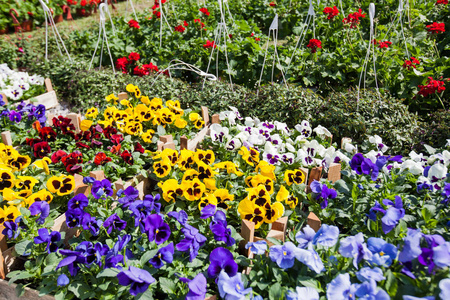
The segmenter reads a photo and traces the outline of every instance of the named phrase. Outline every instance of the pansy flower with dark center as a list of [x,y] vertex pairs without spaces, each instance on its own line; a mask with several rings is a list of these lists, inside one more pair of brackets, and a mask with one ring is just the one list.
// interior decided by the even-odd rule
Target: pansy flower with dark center
[[75,181],[73,176],[67,176],[63,175],[58,177],[54,176],[50,178],[47,182],[47,187],[50,192],[55,193],[60,196],[66,195],[71,193],[73,190],[75,186]]
[[195,180],[189,181],[183,181],[181,185],[184,192],[183,195],[187,200],[192,201],[199,200],[203,195],[205,191],[205,185],[197,178],[193,179]]
[[127,222],[121,219],[120,218],[115,212],[114,214],[109,217],[104,221],[103,226],[107,231],[108,234],[112,234],[111,233],[113,229],[119,231],[123,230],[126,228]]
[[36,158],[42,158],[46,156],[51,152],[51,149],[49,145],[46,141],[42,141],[42,142],[35,143],[33,146],[33,153]]
[[26,200],[25,202],[30,205],[35,202],[40,201],[44,201],[50,204],[53,199],[53,195],[48,191],[44,189],[30,195]]
[[143,221],[145,232],[147,233],[149,241],[151,242],[155,241],[158,246],[166,241],[167,241],[171,234],[170,226],[162,220],[164,219],[158,214],[154,214],[146,217]]
[[210,260],[210,264],[207,271],[208,277],[212,278],[216,278],[220,273],[223,269],[229,276],[233,276],[237,273],[238,267],[237,263],[234,260],[232,253],[226,248],[218,247],[211,252],[209,260]]
[[4,170],[0,170],[0,191],[1,191],[6,188],[11,188],[14,186],[15,176],[10,171],[6,170],[2,169]]
[[221,241],[225,243],[229,247],[233,246],[236,242],[234,238],[232,237],[231,233],[231,229],[227,228],[227,223],[225,213],[222,211],[218,210],[214,215],[210,224],[210,229],[213,234],[216,241]]
[[254,188],[252,188],[248,189],[249,193],[247,197],[247,199],[253,202],[257,205],[259,206],[263,206],[267,203],[270,203],[270,196],[269,192],[265,189],[265,186],[261,185]]
[[182,149],[179,156],[178,163],[180,170],[185,171],[193,165],[195,161],[194,160],[194,152],[190,150],[184,149]]
[[72,210],[77,209],[77,208],[82,210],[89,205],[89,201],[86,195],[82,194],[78,194],[68,201],[68,209]]
[[264,221],[267,223],[272,223],[279,219],[279,218],[283,216],[284,212],[284,207],[280,202],[276,202],[272,204],[268,201],[264,206],[266,212],[265,215]]
[[209,165],[211,165],[215,160],[215,156],[213,151],[211,150],[197,150],[195,153],[195,161],[197,162],[201,161],[206,164]]
[[284,179],[288,186],[290,186],[294,183],[296,184],[300,184],[305,183],[306,179],[306,177],[305,173],[301,170],[297,169],[298,170],[288,170],[285,172]]
[[94,181],[91,190],[93,195],[95,199],[99,199],[103,197],[109,196],[111,197],[112,196],[114,192],[111,186],[111,182],[106,179],[101,180],[103,181]]
[[166,157],[161,160],[157,162],[154,163],[153,166],[154,171],[153,172],[157,177],[162,178],[168,175],[171,170],[172,169],[170,160]]
[[17,176],[15,183],[16,188],[21,189],[32,190],[35,185],[35,184],[39,182],[38,180],[31,176]]
[[82,210],[80,209],[76,209],[72,210],[67,210],[65,214],[66,218],[66,223],[69,228],[73,228],[78,227],[82,225],[84,219],[90,217],[90,215]]
[[216,173],[213,171],[211,166],[204,163],[205,162],[200,161],[196,164],[198,164],[198,171],[199,173],[198,178],[201,180],[209,178],[212,178]]
[[274,192],[273,183],[272,179],[269,178],[260,174],[258,174],[254,176],[248,176],[245,180],[245,181],[249,187],[256,187],[261,185],[264,186],[266,191],[270,194],[272,194]]
[[213,205],[215,208],[217,205],[217,201],[216,197],[212,194],[206,194],[206,196],[202,198],[201,199],[198,205],[199,210],[202,211],[205,207],[209,205]]
[[157,269],[161,268],[164,264],[164,262],[169,264],[172,263],[173,259],[174,249],[173,243],[172,242],[166,246],[159,249],[157,253],[153,258],[149,260],[149,262],[153,267]]
[[52,163],[53,163],[57,164],[56,163],[60,162],[63,157],[67,156],[67,153],[65,151],[61,150],[58,150],[52,154],[51,159]]
[[39,132],[39,136],[43,141],[52,142],[56,140],[57,134],[53,129],[52,127],[42,127],[40,131]]
[[133,157],[129,151],[127,150],[124,151],[120,154],[122,155],[120,155],[125,162],[130,165],[133,165],[134,161]]
[[199,173],[195,170],[193,169],[189,169],[185,171],[183,175],[182,181],[191,181],[197,178],[198,178]]
[[134,148],[134,152],[138,152],[142,154],[146,151],[145,150],[139,142],[137,142]]
[[[20,232],[20,228],[17,223],[16,223],[13,221],[7,221],[2,224],[4,228],[2,232],[2,234],[8,238],[8,240],[15,239],[16,239]],[[1,225],[1,221],[0,223]]]
[[248,164],[252,166],[260,161],[259,152],[253,148],[248,149],[247,147],[243,146],[242,146],[238,152],[239,155],[241,155],[243,160]]
[[31,162],[31,158],[28,156],[20,155],[16,155],[7,160],[8,165],[12,168],[18,171],[20,171],[24,169],[29,166]]
[[58,231],[54,231],[50,233],[49,233],[47,228],[42,228],[38,230],[38,236],[34,238],[34,243],[37,244],[43,244],[47,243],[46,249],[45,250],[49,253],[55,252],[59,249],[57,244],[61,239],[61,235]]
[[164,182],[164,183],[160,182],[159,181],[158,186],[162,191],[163,195],[163,199],[168,202],[175,201],[176,196],[183,196],[183,191],[178,183],[179,182],[175,179],[169,179],[165,181]]
[[20,123],[20,122],[22,119],[22,114],[13,110],[9,112],[9,118],[11,122]]
[[226,189],[218,189],[214,191],[214,196],[216,197],[217,201],[217,207],[228,210],[229,207],[227,203],[234,200],[234,195],[229,193],[230,192]]
[[257,229],[261,226],[264,221],[264,220],[266,213],[265,208],[262,206],[257,205],[256,203],[248,199],[244,199],[239,203],[238,210],[242,219],[255,223],[255,229]]

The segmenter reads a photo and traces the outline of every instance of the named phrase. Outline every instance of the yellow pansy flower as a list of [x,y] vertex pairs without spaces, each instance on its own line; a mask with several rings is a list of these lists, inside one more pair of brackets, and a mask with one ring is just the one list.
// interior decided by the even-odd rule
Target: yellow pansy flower
[[256,165],[255,171],[260,173],[260,174],[270,178],[271,179],[275,181],[276,180],[275,171],[275,166],[268,163],[267,161],[261,160],[257,166]]
[[290,206],[291,209],[294,209],[298,204],[298,198],[293,195],[290,195],[286,200],[286,204]]
[[256,186],[258,187],[248,189],[248,194],[247,199],[248,199],[253,202],[260,206],[264,206],[266,203],[270,203],[271,202],[269,193],[265,188],[263,185]]
[[205,197],[202,197],[198,205],[198,207],[200,211],[205,207],[208,205],[213,205],[217,207],[217,201],[216,197],[212,194],[206,194]]
[[198,149],[195,153],[195,154],[194,158],[197,163],[200,161],[206,164],[211,165],[215,160],[215,155],[213,151],[211,150],[204,150]]
[[0,225],[7,221],[15,221],[16,218],[21,215],[21,214],[19,210],[16,206],[7,206],[3,208],[0,208]]
[[171,109],[165,108],[163,108],[159,110],[159,112],[161,119],[162,124],[171,124],[174,122],[175,116],[170,110]]
[[229,193],[230,192],[226,189],[218,189],[214,191],[214,196],[216,197],[217,201],[217,207],[225,209],[228,209],[229,207],[230,206],[226,203],[234,200],[234,195]]
[[254,166],[254,163],[259,163],[260,159],[259,156],[259,152],[253,148],[248,149],[244,146],[242,146],[238,152],[238,154],[242,156],[242,159],[248,163],[249,165]]
[[150,106],[149,106],[152,111],[155,111],[159,110],[163,108],[163,103],[161,98],[153,98],[150,103]]
[[176,127],[182,129],[186,127],[187,125],[187,120],[186,122],[183,118],[179,117],[180,118],[176,118],[174,124]]
[[83,131],[88,131],[91,126],[92,126],[93,122],[93,121],[86,119],[84,120],[82,120],[80,124],[80,129]]
[[217,189],[216,184],[216,180],[213,178],[206,178],[202,181],[204,182],[205,186],[208,190],[213,191]]
[[45,201],[49,203],[53,200],[53,196],[50,192],[45,189],[44,189],[42,190],[41,190],[36,193],[32,194],[26,198],[25,203],[26,201],[27,206],[29,206],[33,203],[39,201]]
[[111,94],[107,96],[106,95],[105,100],[108,102],[113,102],[111,103],[115,105],[117,104],[117,100],[120,99],[113,94]]
[[135,86],[132,84],[128,84],[126,87],[126,91],[130,93],[134,93],[136,86]]
[[52,176],[47,182],[47,188],[50,192],[55,193],[60,196],[66,195],[71,193],[75,186],[74,176],[68,176],[62,175],[58,177],[54,176]]
[[149,97],[147,96],[142,96],[140,99],[140,101],[146,105],[149,105],[150,103]]
[[179,156],[178,163],[180,170],[184,171],[191,167],[194,163],[194,152],[190,150],[186,149],[182,149]]
[[163,196],[163,199],[168,202],[175,201],[176,195],[181,196],[183,195],[183,191],[178,182],[176,179],[169,179],[163,182],[159,182],[158,185],[161,188]]
[[142,140],[147,143],[152,143],[152,139],[153,135],[155,132],[154,130],[150,129],[149,129],[141,135]]
[[198,161],[197,163],[198,167],[198,174],[199,172],[198,178],[201,180],[209,178],[211,178],[216,174],[218,173],[214,172],[211,166],[206,164],[202,161]]
[[183,190],[183,195],[186,199],[190,201],[199,200],[203,195],[205,191],[205,185],[197,178],[193,179],[195,180],[189,181],[184,181],[182,182]]
[[178,160],[178,151],[168,148],[166,148],[158,154],[153,157],[154,160],[161,159],[166,159],[166,158],[170,161],[171,165],[172,166],[176,165],[176,164]]
[[293,184],[293,183],[298,184],[300,184],[305,183],[306,179],[306,175],[302,170],[298,169],[296,170],[287,170],[284,175],[284,180],[287,184],[289,186]]
[[85,115],[88,119],[89,118],[95,119],[98,115],[98,113],[99,113],[97,108],[95,107],[90,107],[92,108],[88,109]]
[[195,170],[193,169],[190,169],[186,170],[183,176],[182,181],[190,181],[196,178],[198,178],[199,173]]
[[251,187],[255,187],[259,185],[264,185],[267,191],[271,194],[272,194],[274,190],[273,186],[273,182],[271,179],[260,174],[258,174],[254,176],[248,176],[245,180],[248,186]]
[[280,202],[276,202],[272,204],[266,203],[264,207],[265,209],[264,222],[268,223],[272,223],[279,219],[279,218],[283,216],[284,212],[284,207]]
[[276,196],[276,199],[278,202],[282,202],[289,198],[289,191],[282,185]]
[[239,203],[238,207],[238,211],[242,220],[243,219],[255,223],[255,229],[257,229],[261,226],[264,221],[266,213],[265,208],[258,205],[252,201],[248,199],[244,199]]
[[166,157],[163,158],[163,159],[159,161],[154,163],[153,166],[154,171],[153,172],[157,177],[162,178],[168,175],[172,169],[170,160]]
[[20,171],[26,168],[30,165],[31,161],[31,158],[27,155],[23,155],[17,154],[18,155],[13,155],[7,162],[9,166],[13,169],[17,171]]
[[15,187],[18,189],[25,189],[32,190],[35,185],[35,184],[39,182],[38,180],[31,176],[17,176],[17,178],[15,182]]
[[15,178],[14,174],[8,170],[4,169],[3,169],[1,170],[0,171],[0,191],[4,190],[6,188],[11,188],[14,186]]

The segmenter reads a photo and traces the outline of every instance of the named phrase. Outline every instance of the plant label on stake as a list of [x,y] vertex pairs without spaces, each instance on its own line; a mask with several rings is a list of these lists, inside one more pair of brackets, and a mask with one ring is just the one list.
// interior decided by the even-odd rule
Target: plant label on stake
[[[358,89],[357,102],[357,110],[359,110],[359,106],[360,92],[361,84],[364,74],[363,88],[366,89],[366,81],[367,69],[370,58],[370,53],[372,48],[373,53],[372,58],[373,56],[373,66],[374,76],[377,94],[380,95],[377,81],[376,68],[376,59],[375,46],[373,42],[374,38],[374,25],[375,7],[374,3],[370,3],[369,7],[370,27],[370,32],[367,53],[363,65],[359,81]],[[381,97],[380,100],[381,102]]]
[[[265,49],[265,53],[262,67],[260,77],[258,83],[258,88],[257,95],[259,95],[260,84],[261,82],[267,56],[269,43],[271,34],[272,32],[272,36],[274,44],[274,53],[272,67],[271,79],[271,83],[273,84],[273,80],[275,65],[275,60],[277,60],[279,65],[281,66],[281,64],[279,56],[277,50],[278,28],[278,14],[276,14],[271,24],[269,29],[268,38]],[[286,88],[288,88],[286,83],[285,76],[282,69],[281,71],[280,69],[283,80],[283,81],[286,86]]]
[[46,43],[45,48],[45,59],[48,60],[48,24],[50,23],[60,54],[63,55],[62,52],[61,47],[59,43],[61,43],[70,61],[72,62],[72,60],[59,33],[49,8],[48,7],[43,1],[44,0],[39,0],[44,12],[45,24],[46,31],[45,34],[45,39]]
[[102,47],[100,52],[100,56],[99,67],[101,67],[103,50],[105,41],[110,58],[114,74],[115,74],[115,69],[114,64],[110,50],[109,45],[107,38],[105,25],[106,21],[106,17],[105,16],[108,11],[108,7],[106,3],[101,3],[99,6],[100,15],[99,32],[98,40],[95,48],[90,64],[89,69],[90,71],[97,49],[101,38],[102,42]]

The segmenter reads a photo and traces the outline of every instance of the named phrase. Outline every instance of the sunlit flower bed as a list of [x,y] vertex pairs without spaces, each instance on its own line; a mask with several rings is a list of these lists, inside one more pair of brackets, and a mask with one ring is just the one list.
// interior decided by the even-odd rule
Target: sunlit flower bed
[[[450,291],[449,267],[450,257],[448,203],[450,199],[450,149],[433,149],[427,145],[428,154],[411,152],[407,157],[388,155],[389,147],[377,136],[370,137],[362,146],[346,141],[339,150],[325,127],[313,128],[305,121],[291,129],[282,123],[241,117],[236,109],[221,113],[221,124],[211,124],[209,135],[196,151],[167,149],[156,151],[157,134],[194,135],[203,125],[199,114],[181,110],[176,101],[144,98],[135,86],[126,88],[134,97],[120,101],[113,95],[106,97],[112,104],[102,112],[90,108],[82,125],[84,131],[77,135],[64,118],[54,118],[52,126],[30,130],[36,140],[26,156],[3,146],[15,159],[3,154],[2,181],[3,208],[4,233],[19,255],[28,257],[24,269],[7,274],[12,283],[23,279],[44,294],[52,293],[58,298],[103,299],[139,297],[143,299],[203,299],[214,294],[226,299],[403,299],[430,297],[448,299]],[[137,168],[157,182],[152,193],[140,198],[138,190],[132,186],[116,191],[111,179],[97,180],[84,174],[97,162],[111,159],[104,164],[124,166],[128,163],[121,155],[110,153],[119,144],[122,152],[136,150],[138,141],[147,149],[138,154],[131,153],[135,163],[138,157],[147,168]],[[64,234],[48,230],[57,214],[44,198],[29,203],[19,179],[31,169],[41,177],[32,175],[35,192],[45,185],[49,192],[62,196],[65,179],[80,168],[90,192],[61,198],[67,226],[80,232],[64,245]],[[271,238],[245,244],[254,256],[249,258],[239,251],[241,224],[244,220],[255,223],[255,235],[265,238],[274,222],[284,216],[289,218],[285,242]],[[326,171],[332,163],[341,163],[341,179],[333,183],[325,179],[310,183],[311,194],[306,192],[308,169],[321,166]],[[310,211],[316,214],[323,223],[317,233],[304,222]],[[152,135],[146,142],[142,136],[150,130]],[[115,128],[115,132],[106,137],[107,128]],[[112,169],[107,172],[107,178],[115,179]],[[36,167],[29,167],[34,155]],[[48,175],[58,169],[62,175]],[[101,148],[106,157],[97,157]],[[45,150],[47,146],[62,152]],[[46,147],[35,147],[44,141]],[[137,169],[127,174],[137,174]],[[56,140],[46,141],[49,136]],[[81,156],[73,155],[80,150]]]

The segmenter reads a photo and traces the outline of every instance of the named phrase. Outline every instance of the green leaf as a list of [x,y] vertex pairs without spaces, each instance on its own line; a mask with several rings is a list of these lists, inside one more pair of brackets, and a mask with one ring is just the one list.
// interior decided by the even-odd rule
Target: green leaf
[[393,297],[396,295],[398,286],[398,281],[394,274],[391,270],[388,270],[386,273],[386,290],[391,297]]
[[301,276],[297,278],[297,281],[302,285],[306,287],[311,287],[315,288],[318,292],[322,292],[323,290],[321,287],[320,283],[316,280],[312,278],[304,276]]
[[135,299],[140,300],[151,300],[155,299],[153,297],[153,292],[149,289],[143,293],[135,298]]
[[270,287],[269,292],[269,299],[271,299],[276,300],[281,299],[282,296],[281,291],[281,287],[280,283],[277,282]]
[[98,273],[98,276],[97,274],[96,278],[107,277],[117,277],[117,275],[120,271],[118,269],[114,268],[107,268]]
[[[32,274],[26,271],[21,271],[18,273],[16,273],[17,275],[11,277],[10,281],[9,279],[9,284],[13,283],[18,280],[31,278],[34,277],[34,274]],[[8,274],[7,276],[8,278],[10,274]]]
[[275,245],[280,245],[283,243],[279,240],[271,237],[268,237],[267,240]]
[[47,266],[56,265],[58,264],[60,260],[57,255],[56,252],[51,252],[45,259],[45,265]]
[[175,294],[176,285],[175,281],[164,277],[160,277],[159,279],[159,283],[162,290],[167,294]]
[[34,242],[29,240],[22,240],[22,241],[15,245],[14,250],[20,255],[26,255],[31,253],[31,249],[34,244]]

